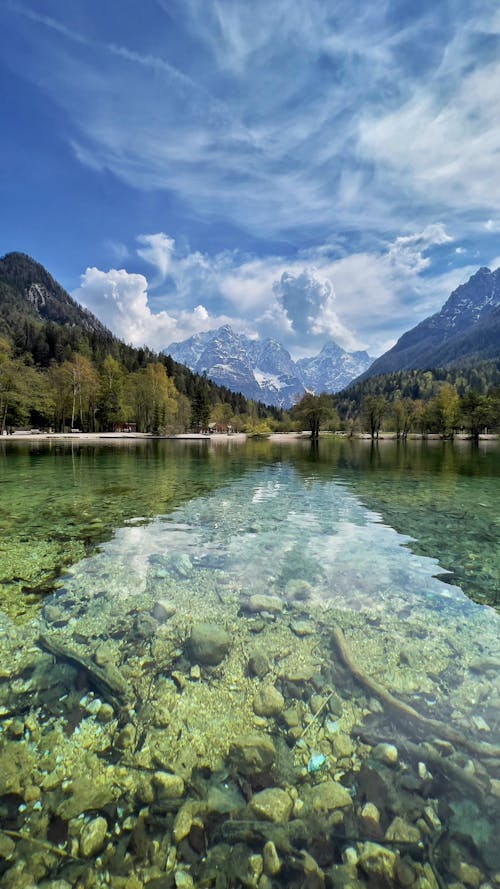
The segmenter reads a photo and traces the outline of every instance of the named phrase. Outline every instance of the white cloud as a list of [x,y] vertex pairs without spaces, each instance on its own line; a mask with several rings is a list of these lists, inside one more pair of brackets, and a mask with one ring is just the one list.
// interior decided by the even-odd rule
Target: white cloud
[[158,272],[158,282],[162,283],[168,274],[175,243],[174,239],[162,232],[154,234],[142,234],[137,237],[137,241],[144,246],[137,250],[138,255],[147,262],[155,266]]
[[286,269],[273,285],[273,291],[279,306],[290,323],[291,330],[297,334],[299,343],[307,338],[333,338],[343,346],[352,347],[355,342],[355,336],[340,321],[334,308],[335,296],[333,286],[328,277],[321,276],[316,268],[305,268],[296,275]]
[[453,240],[446,231],[445,226],[441,223],[434,223],[426,226],[422,232],[407,236],[398,236],[390,246],[388,253],[390,261],[399,269],[409,272],[420,272],[431,264],[431,259],[423,254],[432,247],[445,244]]
[[136,345],[147,344],[156,349],[162,349],[193,334],[227,324],[251,336],[273,336],[281,341],[294,357],[317,353],[327,340],[333,339],[349,350],[367,348],[371,354],[378,354],[406,330],[440,308],[452,289],[467,279],[476,269],[470,265],[432,274],[432,251],[453,241],[442,223],[431,223],[420,231],[399,236],[379,250],[354,252],[339,258],[325,245],[308,249],[292,258],[275,255],[260,258],[244,256],[226,251],[211,256],[200,251],[182,252],[169,234],[157,233],[139,237],[139,256],[148,259],[166,280],[166,284],[152,289],[144,275],[113,269],[106,272],[95,268],[87,269],[74,296],[91,310],[120,337]]
[[159,351],[175,340],[183,340],[195,333],[213,328],[232,320],[224,316],[212,317],[204,306],[198,303],[191,311],[184,310],[173,315],[164,310],[153,313],[148,302],[148,281],[143,275],[130,273],[123,269],[111,269],[107,272],[94,268],[87,268],[81,279],[81,285],[73,293],[74,298],[89,309],[122,340],[135,346],[147,345]]

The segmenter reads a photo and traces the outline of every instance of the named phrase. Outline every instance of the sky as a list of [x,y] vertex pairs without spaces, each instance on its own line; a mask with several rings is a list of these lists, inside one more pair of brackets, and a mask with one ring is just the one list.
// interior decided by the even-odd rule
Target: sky
[[157,349],[226,323],[252,337],[274,336],[297,358],[314,354],[331,338],[348,350],[367,349],[374,357],[389,348],[401,334],[441,307],[451,291],[482,266],[500,266],[500,9],[497,0],[273,0],[9,0],[1,0],[0,11],[0,255],[15,250],[31,255],[124,341]]

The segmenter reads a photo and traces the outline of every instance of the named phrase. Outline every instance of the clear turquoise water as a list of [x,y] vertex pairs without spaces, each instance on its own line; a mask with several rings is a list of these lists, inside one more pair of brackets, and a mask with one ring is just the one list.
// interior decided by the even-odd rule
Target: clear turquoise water
[[[231,762],[230,745],[241,732],[263,732],[280,751],[273,774],[264,780],[304,799],[305,809],[289,822],[300,827],[300,843],[319,863],[328,887],[347,879],[346,849],[370,838],[380,840],[396,814],[420,829],[420,851],[411,850],[416,882],[420,865],[429,864],[434,878],[450,886],[476,866],[480,883],[494,880],[500,864],[492,839],[498,829],[500,767],[496,759],[442,739],[425,765],[425,744],[435,736],[379,701],[343,667],[332,634],[340,627],[359,670],[401,701],[477,743],[500,744],[499,617],[493,606],[498,592],[498,503],[500,466],[498,446],[392,444],[324,440],[316,451],[307,443],[280,446],[264,442],[227,448],[203,444],[158,443],[131,447],[4,447],[0,461],[1,578],[5,609],[0,625],[4,655],[0,705],[4,752],[47,762],[40,774],[21,762],[22,787],[5,786],[0,806],[10,830],[45,841],[62,830],[61,848],[75,852],[76,861],[50,861],[43,875],[80,879],[78,835],[97,816],[108,819],[108,850],[85,858],[91,885],[104,885],[125,870],[147,885],[149,878],[179,880],[188,872],[196,885],[240,885],[228,862],[221,869],[226,882],[209,882],[209,863],[249,815],[244,802],[262,788],[263,777],[240,780]],[[175,864],[153,844],[172,832],[181,802],[161,803],[136,782],[160,767],[185,779],[184,805],[197,804],[225,788],[224,814],[199,809],[204,855],[192,835],[177,845]],[[98,720],[98,706],[110,696],[68,658],[54,659],[36,643],[41,632],[93,664],[109,657],[130,691],[128,717],[117,708],[110,722]],[[256,649],[270,661],[264,682],[281,690],[287,708],[299,710],[299,732],[280,718],[255,716],[253,702],[262,681],[248,674],[248,654]],[[221,665],[191,675],[190,631],[198,621],[215,623],[227,631],[232,642]],[[310,794],[327,778],[346,786],[354,803],[346,814],[308,812]],[[80,800],[74,782],[84,760],[93,785],[120,786],[122,790],[72,811],[67,799]],[[296,862],[298,849],[280,853],[284,864],[271,886],[309,885]],[[371,751],[377,741],[390,741],[400,750],[397,768],[380,764]],[[369,834],[361,813],[365,802],[376,803],[381,813],[383,833]],[[238,833],[243,856],[260,854],[266,837]],[[143,816],[144,850],[122,840]],[[276,612],[253,608],[254,596],[273,596],[281,605]],[[342,700],[339,713],[317,707],[332,692]],[[162,600],[172,605],[173,616],[164,622],[152,616]],[[358,865],[360,885],[387,885],[369,873]],[[307,763],[320,753],[326,758],[321,773],[307,773]],[[129,724],[136,740],[128,747],[119,736]],[[429,805],[439,820],[431,828],[423,812]],[[329,852],[318,840],[322,834],[336,838]],[[21,801],[15,814],[5,800],[13,796]],[[294,595],[305,581],[307,599]],[[16,867],[24,852],[18,839]],[[42,793],[25,792],[34,784]]]

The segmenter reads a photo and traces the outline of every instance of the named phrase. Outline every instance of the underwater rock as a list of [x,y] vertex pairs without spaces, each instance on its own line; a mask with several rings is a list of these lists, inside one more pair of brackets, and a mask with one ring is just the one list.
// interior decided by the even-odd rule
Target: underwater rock
[[360,817],[366,831],[370,834],[374,834],[376,838],[382,836],[382,831],[380,827],[380,812],[376,806],[372,802],[367,802],[361,810]]
[[153,776],[153,783],[157,791],[159,797],[163,799],[175,799],[183,796],[185,789],[184,781],[180,776],[162,771],[156,771]]
[[234,739],[230,748],[229,755],[232,763],[238,772],[248,777],[259,774],[271,768],[275,761],[276,757],[276,750],[272,741],[268,736],[260,734],[245,734]]
[[162,598],[156,601],[152,609],[152,615],[158,622],[163,623],[165,622],[175,614],[177,609],[174,603],[170,600]]
[[292,579],[286,584],[285,591],[286,596],[288,600],[303,601],[308,599],[311,597],[313,590],[311,584],[302,579]]
[[185,803],[178,811],[173,824],[173,836],[174,840],[177,845],[189,835],[193,822],[193,805],[189,803]]
[[278,823],[284,823],[289,820],[293,806],[293,802],[289,794],[285,791],[279,788],[268,788],[252,796],[249,805],[249,809],[257,818]]
[[90,821],[83,828],[80,837],[80,854],[85,858],[89,858],[98,853],[103,847],[108,827],[106,819],[100,816]]
[[107,782],[96,784],[95,779],[91,775],[84,777],[79,777],[72,781],[67,790],[69,796],[56,808],[56,814],[61,818],[67,821],[87,811],[101,810],[116,798],[119,793],[119,788],[113,786]]
[[251,654],[248,661],[248,674],[252,677],[262,678],[269,672],[270,668],[269,662],[266,656],[260,652],[256,652]]
[[224,628],[218,625],[207,623],[198,623],[193,626],[189,643],[189,649],[192,660],[196,663],[200,663],[204,665],[215,666],[219,664],[227,654],[229,650],[231,642],[231,638]]
[[270,717],[278,716],[283,711],[285,704],[284,698],[280,691],[273,686],[264,686],[258,691],[254,697],[253,708],[255,714],[259,716]]
[[24,789],[30,782],[28,779],[32,769],[35,764],[35,759],[33,754],[29,752],[27,745],[21,742],[12,741],[5,744],[0,754],[0,796],[4,796],[10,794],[22,795]]
[[328,780],[311,788],[308,795],[307,801],[310,808],[316,812],[330,812],[339,809],[347,808],[353,805],[351,796],[345,787],[332,780]]
[[394,884],[395,869],[398,856],[391,850],[372,842],[360,843],[358,847],[359,857],[359,864],[368,877],[382,879],[390,886]]
[[0,832],[0,858],[6,860],[11,859],[14,853],[15,849],[15,842],[11,838],[4,834]]
[[175,885],[176,889],[194,889],[195,885],[194,881],[190,874],[183,870],[177,870],[175,873]]
[[390,766],[396,765],[398,761],[398,750],[394,745],[387,743],[379,743],[373,748],[372,753],[373,757],[380,762]]
[[292,631],[296,636],[301,637],[305,637],[309,635],[313,635],[316,631],[314,624],[309,621],[305,620],[296,620],[291,622],[290,627]]
[[284,603],[277,595],[255,594],[248,599],[247,606],[248,610],[252,612],[268,612],[272,614],[281,613],[284,608]]
[[301,712],[298,706],[296,705],[285,709],[281,715],[286,724],[288,728],[295,728],[299,726],[301,722]]
[[114,644],[109,641],[107,641],[100,644],[96,649],[93,656],[95,662],[98,666],[105,667],[109,665],[116,665],[117,655],[117,650]]
[[421,836],[419,829],[415,826],[408,823],[401,816],[396,816],[388,827],[385,834],[385,839],[389,841],[416,843],[420,842]]
[[317,753],[311,755],[307,765],[307,772],[310,774],[314,774],[322,769],[326,762],[326,756],[321,753]]
[[273,841],[267,841],[264,846],[263,851],[263,863],[264,873],[269,876],[274,876],[278,874],[281,868],[281,862],[277,852],[276,847]]
[[340,759],[351,757],[355,750],[355,746],[349,735],[338,732],[330,734],[330,739],[333,751],[336,757]]

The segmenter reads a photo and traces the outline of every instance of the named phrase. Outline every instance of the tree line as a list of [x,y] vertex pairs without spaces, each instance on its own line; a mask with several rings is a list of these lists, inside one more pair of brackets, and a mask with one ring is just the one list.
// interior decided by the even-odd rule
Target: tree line
[[145,350],[135,350],[143,353],[130,369],[111,354],[107,354],[98,362],[82,352],[74,351],[59,363],[52,359],[46,367],[34,365],[32,353],[16,356],[15,345],[8,339],[0,336],[0,433],[19,427],[44,428],[59,432],[75,429],[86,432],[126,429],[155,434],[166,434],[207,429],[211,418],[237,429],[259,425],[265,419],[279,419],[280,411],[246,399],[240,394],[218,387],[202,376],[192,373],[166,356],[157,356]]

